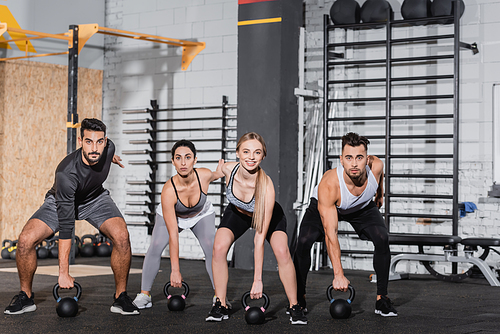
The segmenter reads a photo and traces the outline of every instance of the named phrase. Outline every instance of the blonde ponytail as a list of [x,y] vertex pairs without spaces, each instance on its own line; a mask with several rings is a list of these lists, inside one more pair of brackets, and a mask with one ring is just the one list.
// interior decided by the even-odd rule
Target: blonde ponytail
[[255,186],[255,206],[252,218],[252,228],[258,232],[262,232],[263,225],[265,213],[265,200],[267,184],[267,175],[263,169],[259,167],[259,168]]

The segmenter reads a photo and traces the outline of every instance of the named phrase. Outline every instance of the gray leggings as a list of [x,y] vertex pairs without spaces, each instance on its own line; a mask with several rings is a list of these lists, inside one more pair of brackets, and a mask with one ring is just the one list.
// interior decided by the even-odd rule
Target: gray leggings
[[[162,216],[157,213],[155,225],[153,230],[151,243],[144,260],[142,272],[141,290],[146,291],[151,291],[153,282],[159,270],[160,266],[161,255],[168,244],[169,240],[169,234],[164,220]],[[207,273],[208,273],[213,287],[212,260],[212,256],[215,233],[215,213],[213,213],[199,220],[191,229],[191,230],[197,238],[202,248],[205,255],[205,262]],[[183,231],[179,227],[179,232]]]

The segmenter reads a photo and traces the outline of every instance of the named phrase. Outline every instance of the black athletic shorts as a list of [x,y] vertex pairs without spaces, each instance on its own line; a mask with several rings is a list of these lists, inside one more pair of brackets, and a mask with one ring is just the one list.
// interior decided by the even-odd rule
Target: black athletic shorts
[[[242,213],[232,204],[229,204],[225,210],[219,228],[227,228],[232,231],[235,241],[251,227],[252,217]],[[266,237],[269,242],[273,232],[278,231],[282,231],[286,233],[286,228],[287,224],[285,215],[282,208],[279,203],[275,202],[275,204],[271,220]]]

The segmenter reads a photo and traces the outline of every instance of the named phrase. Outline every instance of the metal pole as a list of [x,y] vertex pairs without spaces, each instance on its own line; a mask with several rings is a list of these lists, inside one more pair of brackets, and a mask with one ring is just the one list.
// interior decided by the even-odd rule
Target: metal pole
[[69,50],[68,61],[68,100],[67,123],[67,154],[72,153],[76,148],[76,129],[73,125],[78,124],[77,101],[78,75],[78,25],[70,25],[69,29],[73,30],[73,41],[72,46]]
[[458,215],[459,211],[458,206],[458,195],[459,155],[459,90],[460,52],[460,5],[458,1],[453,1],[454,13],[454,102],[453,100],[454,110],[453,112],[454,116],[453,157],[453,210],[452,214],[453,218],[453,235],[458,235]]
[[323,162],[323,172],[326,172],[328,169],[328,139],[327,141],[328,133],[328,101],[329,97],[328,92],[328,79],[329,81],[328,72],[328,45],[329,41],[328,32],[329,17],[326,13],[324,16],[324,25],[323,62],[324,66],[323,71],[323,120],[324,124],[323,129]]
[[392,73],[391,69],[392,45],[391,41],[392,39],[392,29],[390,17],[391,17],[391,11],[389,8],[387,11],[386,36],[386,108],[385,150],[385,189],[384,193],[385,199],[385,207],[384,214],[386,223],[389,230],[390,230],[390,219],[389,215],[390,211],[390,180],[389,176],[391,172],[391,157],[390,159],[391,151],[391,107],[392,109],[391,100],[392,95],[391,88],[391,77]]
[[[72,47],[68,49],[68,99],[67,122],[67,154],[72,153],[76,148],[77,135],[75,125],[78,124],[77,101],[78,75],[78,25],[70,25],[69,29],[73,31],[73,36]],[[73,246],[75,241],[75,227],[72,234],[72,246],[70,251],[69,264],[75,264],[75,250]]]
[[[324,16],[323,54],[323,66],[324,64],[323,73],[323,172],[327,171],[329,166],[328,163],[328,153],[329,155],[328,146],[328,103],[329,96],[328,92],[329,70],[328,61],[329,59],[328,54],[329,32],[328,28],[329,22],[329,17],[326,13]],[[322,262],[322,266],[326,268],[328,261],[328,257],[325,240],[322,243],[322,252],[321,256]]]
[[[459,215],[458,200],[459,152],[459,88],[460,78],[459,80],[460,62],[460,4],[457,0],[453,1],[454,17],[454,96],[453,100],[454,110],[454,133],[453,140],[454,144],[453,149],[453,210],[452,214],[453,224],[453,235],[457,236],[459,232],[458,229],[458,221]],[[452,273],[455,274],[458,272],[458,263],[452,263]]]

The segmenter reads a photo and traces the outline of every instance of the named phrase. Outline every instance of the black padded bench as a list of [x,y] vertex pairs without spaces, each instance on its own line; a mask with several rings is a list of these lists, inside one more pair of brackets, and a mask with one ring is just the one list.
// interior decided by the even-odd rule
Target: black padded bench
[[[431,274],[439,279],[447,281],[459,281],[471,276],[472,268],[466,272],[459,274],[443,274],[439,273],[431,266],[431,262],[461,262],[470,263],[476,266],[480,270],[491,286],[500,286],[500,283],[495,274],[488,266],[485,261],[490,249],[496,251],[490,247],[500,246],[500,239],[488,238],[469,238],[463,239],[457,236],[443,235],[415,234],[403,234],[389,233],[389,243],[392,245],[414,245],[418,246],[419,252],[418,254],[409,253],[399,254],[391,258],[390,273],[389,280],[408,278],[408,274],[396,273],[396,266],[399,261],[404,260],[420,261]],[[442,246],[444,251],[444,255],[432,254],[426,254],[424,251],[424,246]],[[459,244],[464,245],[464,256],[457,256],[457,247]],[[473,252],[476,251],[478,246],[484,249],[483,254],[478,257],[473,257]]]

